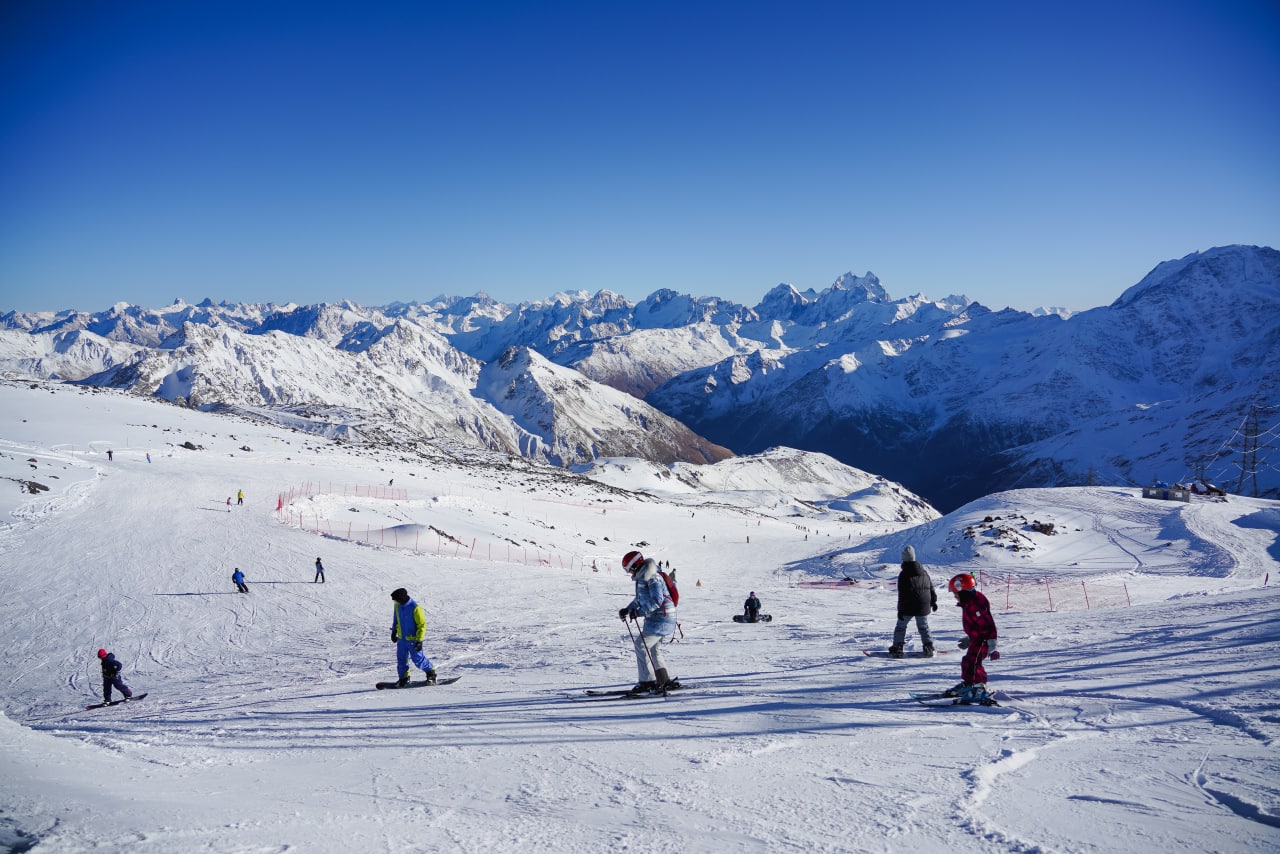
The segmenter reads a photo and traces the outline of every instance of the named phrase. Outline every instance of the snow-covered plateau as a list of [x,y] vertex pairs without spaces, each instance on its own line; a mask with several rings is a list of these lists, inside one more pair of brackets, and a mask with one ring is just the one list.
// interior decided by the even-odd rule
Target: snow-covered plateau
[[[941,517],[901,487],[816,454],[773,452],[702,467],[613,458],[573,472],[478,450],[427,458],[97,388],[0,381],[0,633],[5,665],[0,683],[0,851],[23,852],[848,852],[1250,852],[1280,849],[1280,502],[1232,496],[1161,502],[1127,485],[1016,490],[983,497]],[[649,699],[588,701],[584,689],[630,687],[637,675],[628,627],[616,615],[633,593],[619,558],[634,547],[672,566],[680,586],[680,633],[664,655],[688,689]],[[957,572],[979,572],[999,625],[1002,659],[987,666],[1000,707],[923,707],[907,692],[948,688],[959,679],[959,615],[943,585]],[[943,654],[931,659],[866,656],[888,646],[895,617],[899,553],[911,543],[940,591],[932,626]],[[394,678],[390,590],[405,586],[427,612],[426,651],[449,686],[407,691],[374,691],[375,681]],[[97,648],[115,652],[141,701],[86,711],[101,698]],[[774,621],[750,626],[731,622],[752,590]],[[238,594],[229,577],[239,567],[250,592]],[[325,584],[313,582],[316,557],[326,566]]]

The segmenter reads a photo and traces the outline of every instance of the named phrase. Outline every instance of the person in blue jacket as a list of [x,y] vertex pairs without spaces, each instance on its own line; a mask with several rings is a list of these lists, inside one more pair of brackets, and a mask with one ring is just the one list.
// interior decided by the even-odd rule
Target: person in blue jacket
[[240,593],[249,593],[245,580],[245,577],[242,571],[238,567],[233,571],[232,579]]
[[324,567],[320,557],[317,557],[315,564],[315,578],[313,579],[313,583],[324,583],[325,579],[324,572]]
[[435,684],[437,676],[432,664],[423,651],[426,624],[422,607],[412,599],[404,588],[398,588],[390,594],[394,603],[391,639],[397,646],[397,687],[403,687],[409,684],[410,678],[409,661],[425,672],[427,684]]
[[105,649],[99,649],[97,655],[100,661],[103,681],[103,693],[104,703],[110,703],[112,688],[119,690],[126,700],[132,698],[133,692],[123,681],[120,675],[122,668],[121,664],[112,653],[108,653]]
[[670,676],[661,652],[661,641],[672,636],[677,628],[676,607],[665,581],[659,575],[657,561],[645,558],[639,551],[630,551],[623,557],[623,567],[633,579],[635,586],[635,596],[629,604],[618,612],[621,620],[644,618],[642,629],[634,640],[638,671],[638,682],[630,691],[635,694],[678,689],[682,686]]

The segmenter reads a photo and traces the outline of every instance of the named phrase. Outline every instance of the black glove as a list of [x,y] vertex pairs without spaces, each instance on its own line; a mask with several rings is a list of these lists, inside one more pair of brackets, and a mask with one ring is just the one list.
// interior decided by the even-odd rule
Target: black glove
[[423,648],[423,645],[421,641],[415,641],[413,644],[413,650],[416,652],[421,652]]
[[967,649],[969,646],[969,640],[966,636],[966,638],[960,640],[957,645],[961,649]]
[[642,615],[638,607],[639,606],[632,606],[629,611],[628,616],[633,620],[637,619]]
[[626,620],[629,614],[629,608],[626,607],[619,609],[618,614],[619,618],[624,621]]
[[932,612],[936,613],[938,608],[938,607],[936,603],[931,606],[932,608]]
[[396,632],[393,628],[391,631],[391,641],[394,643],[398,640]]

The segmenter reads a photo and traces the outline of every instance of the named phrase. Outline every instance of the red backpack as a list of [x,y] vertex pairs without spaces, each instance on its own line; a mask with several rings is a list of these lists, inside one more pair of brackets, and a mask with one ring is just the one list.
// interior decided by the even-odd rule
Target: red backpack
[[674,579],[663,570],[658,570],[658,573],[665,583],[673,605],[679,606],[679,593]]

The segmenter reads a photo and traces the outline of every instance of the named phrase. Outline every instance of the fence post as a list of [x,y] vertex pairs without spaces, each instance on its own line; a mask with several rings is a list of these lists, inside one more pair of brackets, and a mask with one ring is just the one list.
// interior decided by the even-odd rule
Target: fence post
[[1128,589],[1127,588],[1127,582],[1124,582],[1123,584],[1126,595],[1126,599],[1128,607],[1132,607],[1132,605]]
[[1091,610],[1085,581],[1082,578],[1081,584],[1086,604],[1086,610]]
[[1010,610],[1011,588],[1011,581],[1012,577],[1011,574],[1006,574],[1006,610]]
[[1044,581],[1046,587],[1046,591],[1048,596],[1049,606],[1049,610],[1053,612],[1054,608],[1052,598],[1050,583],[1047,577]]

